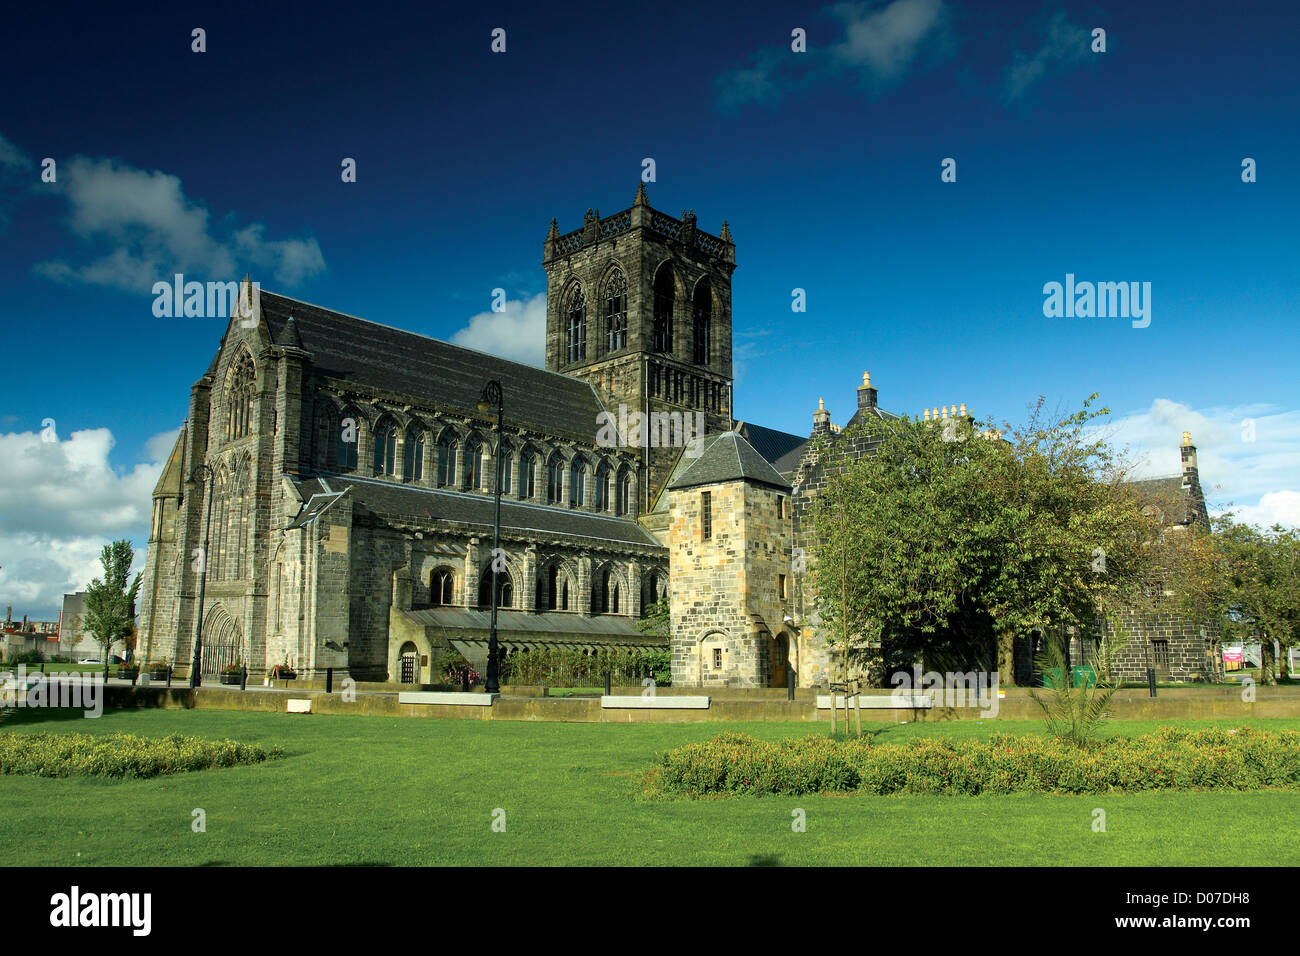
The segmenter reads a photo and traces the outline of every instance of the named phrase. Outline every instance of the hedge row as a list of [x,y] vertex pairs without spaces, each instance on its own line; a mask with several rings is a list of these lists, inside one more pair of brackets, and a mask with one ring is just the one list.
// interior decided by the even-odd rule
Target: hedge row
[[503,666],[503,682],[520,685],[542,685],[550,687],[580,687],[601,686],[605,670],[610,670],[613,685],[639,684],[642,679],[652,677],[658,686],[667,686],[671,680],[670,655],[667,650],[651,651],[616,649],[600,649],[587,656],[577,650],[542,647],[510,654]]
[[997,735],[986,741],[927,739],[909,743],[874,745],[866,738],[841,741],[820,735],[769,743],[740,733],[727,733],[705,742],[683,746],[664,754],[645,776],[642,789],[649,795],[768,794],[795,795],[824,792],[856,792],[874,794],[1124,793],[1151,790],[1227,789],[1236,790],[1300,786],[1300,731],[1271,732],[1245,728],[1197,730],[1166,728],[1155,734],[1112,739],[1086,750],[1047,737]]
[[173,734],[164,738],[151,738],[121,733],[98,735],[74,733],[10,733],[0,733],[0,774],[29,774],[48,777],[97,776],[146,778],[166,774],[257,763],[282,756],[281,748],[273,746],[269,752],[261,747],[229,740],[213,741]]

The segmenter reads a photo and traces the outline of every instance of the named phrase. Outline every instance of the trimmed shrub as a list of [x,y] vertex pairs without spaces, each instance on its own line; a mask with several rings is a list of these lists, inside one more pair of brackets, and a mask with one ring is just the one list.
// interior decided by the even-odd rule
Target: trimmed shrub
[[542,647],[510,654],[503,666],[503,683],[557,687],[586,687],[602,685],[605,670],[611,671],[611,682],[616,685],[639,684],[645,677],[652,677],[658,686],[669,686],[671,678],[670,655],[667,650],[650,651],[603,648],[588,656],[577,650]]
[[29,774],[48,777],[95,776],[147,778],[167,774],[264,762],[284,755],[278,746],[268,751],[259,746],[229,740],[213,741],[174,734],[164,738],[152,738],[120,733],[97,735],[74,733],[10,733],[0,733],[0,774]]
[[874,794],[966,794],[1044,793],[1097,794],[1164,790],[1300,788],[1300,731],[1260,731],[1247,728],[1198,730],[1166,728],[1157,733],[1130,738],[1115,738],[1087,750],[1045,737],[996,735],[986,741],[920,740],[904,744],[873,745],[867,738],[839,741],[819,735],[768,743],[741,733],[725,733],[708,741],[686,745],[663,754],[642,780],[647,795],[775,794],[792,795],[825,792],[854,792]]

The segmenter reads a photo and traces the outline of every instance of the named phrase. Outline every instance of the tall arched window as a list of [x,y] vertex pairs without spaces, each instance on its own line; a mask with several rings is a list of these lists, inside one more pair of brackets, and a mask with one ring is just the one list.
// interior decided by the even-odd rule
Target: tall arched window
[[374,474],[394,476],[396,468],[397,426],[390,421],[382,421],[377,428],[374,437]]
[[604,304],[607,352],[613,352],[627,347],[627,282],[621,271],[616,270],[610,277],[605,286]]
[[565,303],[565,311],[567,319],[568,362],[572,364],[586,359],[585,297],[580,284],[573,283]]
[[437,485],[441,487],[447,487],[453,484],[455,476],[455,455],[456,451],[454,439],[448,434],[444,434],[438,441]]
[[355,409],[345,409],[338,420],[337,447],[336,461],[339,468],[345,470],[355,470],[358,466],[359,430],[359,419]]
[[232,440],[246,437],[250,431],[253,414],[253,400],[255,373],[251,358],[245,352],[236,362],[231,371],[228,381],[227,401],[228,405],[227,438]]
[[405,440],[403,468],[403,477],[409,481],[421,481],[423,477],[423,461],[425,446],[425,437],[423,431],[413,428],[407,432]]
[[695,290],[693,306],[693,361],[697,364],[708,365],[710,360],[710,348],[712,297],[710,283],[706,280],[701,280]]
[[618,578],[611,567],[607,567],[599,573],[597,580],[597,586],[593,595],[593,613],[618,613],[619,605],[619,595]]
[[601,462],[596,471],[593,492],[593,504],[596,510],[603,511],[607,509],[607,502],[609,475],[609,467],[605,462]]
[[526,449],[521,457],[521,468],[520,497],[527,499],[535,498],[536,470],[536,457],[530,449]]
[[585,496],[585,463],[581,458],[575,457],[570,468],[569,507],[579,507],[583,505]]
[[[502,608],[508,608],[512,606],[512,586],[509,574],[503,571],[494,575],[497,579],[497,607]],[[484,571],[480,579],[479,596],[479,607],[490,607],[492,598],[492,581],[494,574],[491,564]]]
[[630,476],[626,469],[620,469],[617,484],[617,490],[616,513],[622,515],[629,514],[631,506],[631,493]]
[[675,293],[675,283],[671,266],[665,266],[659,270],[654,282],[654,289],[652,351],[671,353],[673,349],[673,320]]
[[557,504],[561,502],[563,486],[564,462],[558,453],[554,453],[547,463],[547,503]]
[[483,479],[483,445],[477,438],[471,438],[467,444],[465,452],[464,464],[467,486],[473,490],[479,490],[484,488]]
[[439,568],[431,572],[430,585],[430,603],[435,606],[445,606],[453,603],[454,573],[448,568]]
[[508,449],[502,448],[499,453],[501,454],[501,492],[504,496],[513,492],[513,458]]

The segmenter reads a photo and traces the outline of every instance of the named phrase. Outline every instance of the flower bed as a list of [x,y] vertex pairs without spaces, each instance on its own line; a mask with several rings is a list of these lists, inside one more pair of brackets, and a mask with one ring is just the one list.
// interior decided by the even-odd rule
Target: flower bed
[[0,773],[29,774],[50,777],[86,776],[135,777],[145,778],[165,774],[257,763],[282,756],[281,748],[273,747],[268,751],[259,746],[229,740],[213,741],[173,734],[164,738],[149,738],[130,734],[30,733],[0,733]]
[[930,739],[904,744],[873,745],[867,738],[840,742],[820,735],[769,743],[737,732],[670,750],[645,775],[642,788],[648,795],[769,794],[794,795],[823,792],[856,792],[874,794],[1128,793],[1149,790],[1250,790],[1268,787],[1300,787],[1300,731],[1271,732],[1245,728],[1196,730],[1165,728],[1158,733],[1129,738],[1115,738],[1086,750],[1045,737],[996,735],[986,742]]

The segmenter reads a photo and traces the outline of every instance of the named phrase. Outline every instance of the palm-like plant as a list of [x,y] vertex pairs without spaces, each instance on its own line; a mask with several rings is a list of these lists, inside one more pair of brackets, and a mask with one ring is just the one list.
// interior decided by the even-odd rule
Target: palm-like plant
[[1129,638],[1127,632],[1118,619],[1110,619],[1110,634],[1099,642],[1093,667],[1095,680],[1084,679],[1077,688],[1067,672],[1065,656],[1060,640],[1054,636],[1045,636],[1034,662],[1040,673],[1057,675],[1050,688],[1050,694],[1041,694],[1035,689],[1030,689],[1030,696],[1043,710],[1048,730],[1054,737],[1084,749],[1096,743],[1102,726],[1109,717],[1109,704],[1118,687],[1115,663],[1118,654]]

